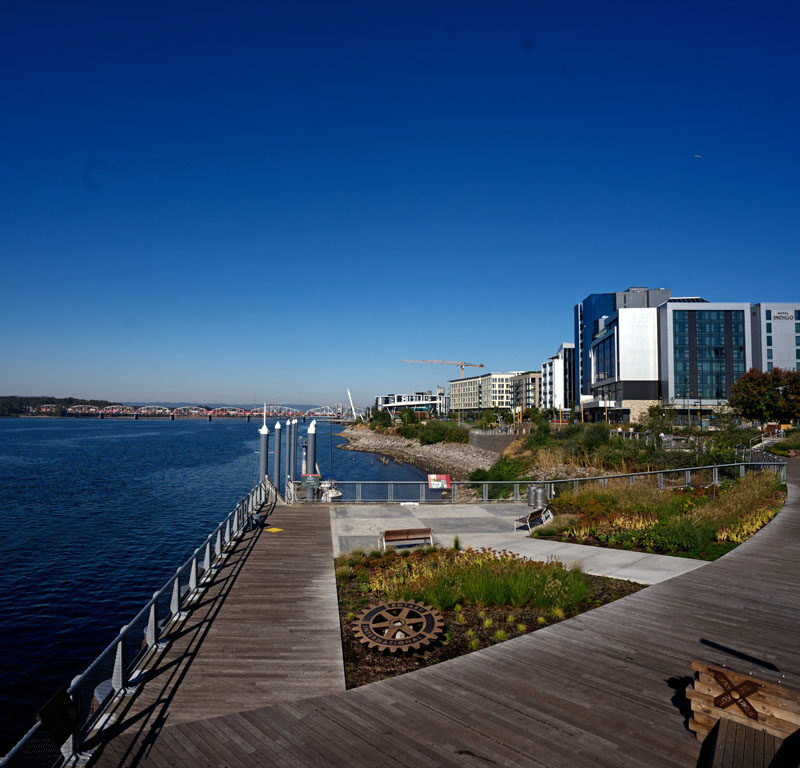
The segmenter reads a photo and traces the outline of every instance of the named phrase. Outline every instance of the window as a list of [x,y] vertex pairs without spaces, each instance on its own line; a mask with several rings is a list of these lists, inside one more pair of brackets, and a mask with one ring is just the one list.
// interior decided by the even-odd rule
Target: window
[[768,349],[767,352],[767,359],[769,360],[773,359],[773,351],[772,349]]
[[771,312],[772,311],[768,309],[767,311],[766,309],[766,320],[768,320],[768,321],[772,319]]
[[[800,322],[796,322],[795,325],[795,331],[796,333],[800,333]],[[796,317],[798,316],[796,315],[795,315]]]
[[766,345],[768,346],[772,346],[772,336],[768,335],[767,337],[766,335]]
[[773,363],[771,362],[769,362],[767,366],[767,370],[770,371],[774,370],[773,369]]
[[799,361],[796,365],[796,369],[799,373],[800,371],[800,363]]
[[772,334],[772,324],[771,322],[767,322],[766,325],[766,333],[770,334],[771,332]]

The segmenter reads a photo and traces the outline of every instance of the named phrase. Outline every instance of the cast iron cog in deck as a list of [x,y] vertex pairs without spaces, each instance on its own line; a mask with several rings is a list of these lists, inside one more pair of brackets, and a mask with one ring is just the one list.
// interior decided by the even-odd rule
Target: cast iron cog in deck
[[353,623],[353,630],[356,637],[370,648],[391,652],[417,650],[433,643],[443,630],[443,620],[440,613],[432,607],[409,601],[397,601],[371,606],[365,609]]

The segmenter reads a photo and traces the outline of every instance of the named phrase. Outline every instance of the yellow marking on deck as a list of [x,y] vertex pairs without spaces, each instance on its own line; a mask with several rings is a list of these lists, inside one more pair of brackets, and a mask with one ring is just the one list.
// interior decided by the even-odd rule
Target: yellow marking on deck
[[271,527],[266,529],[264,529],[268,532],[282,532],[284,529],[279,528],[275,527]]

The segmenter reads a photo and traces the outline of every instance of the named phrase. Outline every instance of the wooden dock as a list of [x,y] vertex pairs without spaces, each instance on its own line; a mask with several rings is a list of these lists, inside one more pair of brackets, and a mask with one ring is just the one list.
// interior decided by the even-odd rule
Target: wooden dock
[[[292,642],[304,637],[283,631],[282,620],[299,627],[318,627],[318,603],[335,599],[331,566],[315,558],[331,547],[326,508],[279,508],[269,522],[287,530],[241,551],[239,569],[217,613],[194,620],[208,625],[182,663],[186,673],[175,678],[165,695],[145,689],[129,727],[106,745],[96,764],[103,766],[330,766],[509,766],[683,768],[697,765],[701,745],[687,728],[689,704],[684,692],[691,679],[690,661],[696,657],[800,688],[800,461],[789,465],[789,498],[780,515],[757,535],[721,560],[560,624],[433,667],[349,691],[343,690],[337,637],[329,626],[335,607],[325,614],[326,646],[314,641],[307,663]],[[313,536],[293,532],[293,523],[315,513]],[[280,602],[283,608],[260,608],[258,589]],[[280,675],[269,674],[284,651],[291,660]],[[258,704],[261,691],[270,699]]]

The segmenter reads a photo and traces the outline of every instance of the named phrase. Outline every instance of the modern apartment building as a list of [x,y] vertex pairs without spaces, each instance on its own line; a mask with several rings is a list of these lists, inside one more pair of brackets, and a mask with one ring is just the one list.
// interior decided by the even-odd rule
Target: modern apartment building
[[429,391],[406,394],[389,394],[375,397],[375,407],[379,410],[388,410],[393,414],[401,410],[410,409],[419,412],[440,415],[446,415],[449,410],[449,399],[443,387],[438,387],[436,392]]
[[671,297],[671,289],[654,289],[633,286],[621,292],[591,294],[574,307],[574,336],[575,358],[573,391],[577,402],[592,400],[591,381],[590,352],[593,340],[600,330],[600,323],[604,317],[611,317],[618,309],[637,308],[655,308]]
[[561,410],[570,408],[575,399],[574,381],[575,351],[575,344],[568,342],[563,342],[555,355],[542,362],[541,395],[541,409],[548,409]]
[[539,371],[527,371],[511,378],[512,395],[511,402],[511,406],[514,411],[520,413],[532,408],[540,408],[541,398],[541,387],[542,373]]
[[795,371],[800,371],[800,301],[792,303],[763,302],[751,306],[752,365],[760,371],[770,371],[776,368]]
[[724,404],[729,397],[733,383],[752,366],[752,357],[750,305],[745,303],[708,302],[699,298],[672,298],[658,307],[660,397],[664,404],[679,408],[708,407]]
[[658,310],[654,308],[620,308],[609,317],[601,318],[595,337],[592,341],[589,353],[591,398],[583,398],[582,404],[584,411],[596,416],[605,411],[614,411],[614,419],[638,421],[646,412],[647,408],[659,402]]
[[450,380],[450,408],[457,411],[472,410],[482,410],[492,408],[511,408],[512,402],[512,378],[519,375],[521,371],[512,371],[499,373],[489,373],[478,376]]

